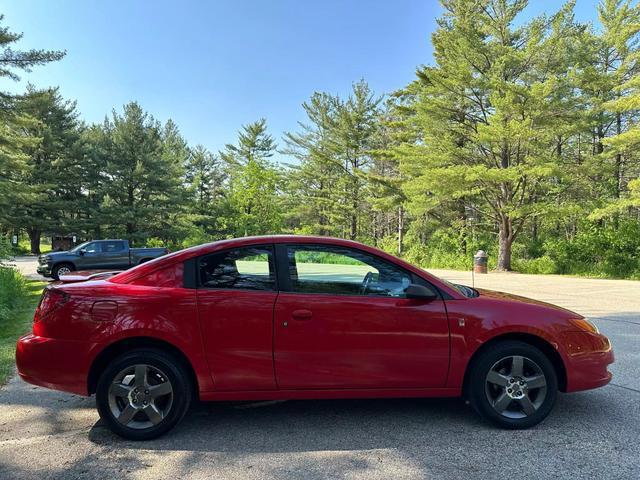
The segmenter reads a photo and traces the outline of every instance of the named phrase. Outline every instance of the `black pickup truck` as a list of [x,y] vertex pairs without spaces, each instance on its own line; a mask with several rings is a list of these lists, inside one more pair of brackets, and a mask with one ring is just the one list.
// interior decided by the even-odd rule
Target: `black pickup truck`
[[116,239],[114,240],[100,240],[85,242],[68,251],[52,252],[40,256],[37,271],[41,275],[58,280],[60,276],[76,270],[91,270],[95,269],[106,270],[123,270],[169,253],[168,248],[130,248],[128,240]]

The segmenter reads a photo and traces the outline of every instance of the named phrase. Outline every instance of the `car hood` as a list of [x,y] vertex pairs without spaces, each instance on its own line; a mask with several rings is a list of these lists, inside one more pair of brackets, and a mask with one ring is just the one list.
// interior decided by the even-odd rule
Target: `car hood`
[[480,298],[484,297],[511,303],[523,303],[553,310],[557,312],[571,316],[573,318],[581,318],[582,315],[559,306],[549,303],[513,294],[497,291],[481,289],[476,289],[480,294]]
[[70,252],[68,251],[54,251],[56,252],[51,252],[44,254],[41,255],[42,258],[47,257],[51,257],[64,256],[69,255]]

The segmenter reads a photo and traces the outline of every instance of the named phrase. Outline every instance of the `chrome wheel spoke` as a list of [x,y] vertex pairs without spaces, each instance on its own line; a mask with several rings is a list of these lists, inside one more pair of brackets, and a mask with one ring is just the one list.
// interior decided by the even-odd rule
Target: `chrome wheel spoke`
[[507,392],[502,392],[493,405],[493,407],[497,412],[502,413],[510,404],[512,400],[506,393]]
[[525,414],[528,416],[532,414],[537,410],[536,408],[527,395],[525,395],[525,396],[517,400]]
[[132,388],[128,386],[118,382],[115,382],[111,384],[109,392],[113,395],[117,397],[122,397],[127,398],[130,393],[132,389]]
[[157,385],[151,386],[148,388],[149,394],[153,399],[169,394],[173,392],[170,382],[166,381]]
[[541,375],[537,375],[530,377],[525,378],[527,385],[530,390],[532,389],[541,388],[546,386],[546,380],[544,374],[539,374]]
[[155,425],[159,423],[163,420],[163,416],[162,415],[156,408],[153,404],[150,404],[145,407],[144,407],[143,411],[151,422]]
[[491,370],[487,376],[487,380],[488,382],[502,387],[506,387],[508,383],[508,377],[497,372],[498,371]]
[[519,377],[523,375],[524,359],[522,356],[513,356],[512,359],[511,376],[517,376]]
[[134,407],[132,405],[128,404],[120,413],[120,414],[117,418],[117,419],[121,424],[126,425],[131,421],[138,410]]

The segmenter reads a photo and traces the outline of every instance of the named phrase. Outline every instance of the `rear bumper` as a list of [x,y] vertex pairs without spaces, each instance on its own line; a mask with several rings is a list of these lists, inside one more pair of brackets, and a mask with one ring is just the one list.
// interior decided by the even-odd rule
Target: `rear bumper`
[[597,388],[607,384],[611,381],[612,376],[607,367],[614,362],[614,354],[609,339],[603,335],[584,332],[570,332],[566,334],[565,343],[568,347],[567,372],[567,392],[572,392]]
[[16,362],[18,373],[23,380],[36,385],[81,395],[88,395],[87,381],[89,369],[91,364],[91,353],[96,344],[82,342],[54,339],[28,334],[18,340],[16,348]]

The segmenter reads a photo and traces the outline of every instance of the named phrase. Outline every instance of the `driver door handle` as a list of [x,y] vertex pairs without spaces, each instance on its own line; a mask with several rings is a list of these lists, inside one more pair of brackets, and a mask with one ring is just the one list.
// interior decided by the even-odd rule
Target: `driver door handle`
[[292,315],[293,319],[298,320],[310,320],[312,317],[312,313],[310,310],[304,309],[293,310]]

